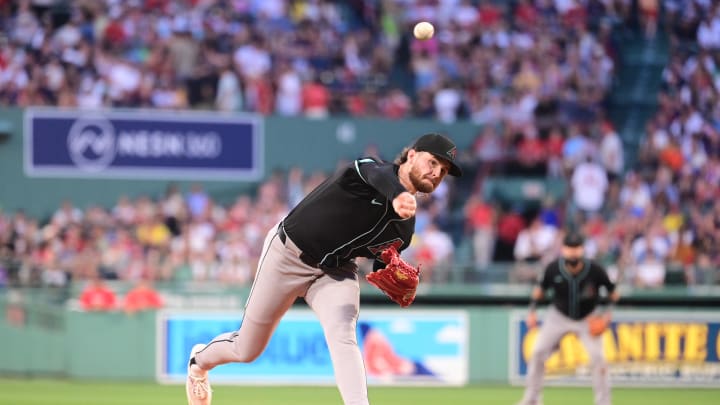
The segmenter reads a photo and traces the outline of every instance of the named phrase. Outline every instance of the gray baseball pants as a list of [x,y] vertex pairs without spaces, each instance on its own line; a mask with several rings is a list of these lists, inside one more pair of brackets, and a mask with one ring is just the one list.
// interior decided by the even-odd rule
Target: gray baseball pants
[[311,309],[316,313],[322,326],[332,361],[337,385],[344,403],[348,405],[369,405],[366,377],[362,356],[357,342],[356,325],[359,312],[359,286],[357,266],[351,262],[331,273],[306,265],[299,258],[301,251],[288,236],[284,245],[277,234],[277,226],[267,233],[255,278],[246,305],[242,324],[239,330],[217,336],[195,358],[196,364],[207,371],[218,365],[233,362],[252,362],[261,355],[282,317],[298,297],[303,297]]
[[541,403],[541,394],[544,376],[545,362],[550,356],[561,339],[568,333],[575,333],[579,338],[588,352],[591,361],[592,379],[594,394],[594,401],[596,405],[611,405],[611,397],[609,375],[607,365],[604,357],[601,337],[594,337],[590,335],[586,320],[574,320],[564,315],[553,306],[550,306],[539,332],[529,364],[527,377],[525,394],[520,404],[525,405],[536,405]]

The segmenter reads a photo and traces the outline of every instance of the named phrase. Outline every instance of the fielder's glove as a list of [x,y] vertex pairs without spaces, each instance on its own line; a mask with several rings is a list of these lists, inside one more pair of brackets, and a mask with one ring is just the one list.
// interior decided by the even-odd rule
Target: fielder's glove
[[609,325],[610,321],[609,317],[600,315],[590,315],[587,319],[590,334],[593,336],[598,336],[602,335]]
[[393,301],[397,303],[402,307],[407,307],[414,301],[419,280],[420,270],[415,268],[400,258],[399,254],[394,247],[390,247],[381,253],[380,259],[386,264],[386,267],[369,274],[366,277],[367,281],[379,289],[384,293]]

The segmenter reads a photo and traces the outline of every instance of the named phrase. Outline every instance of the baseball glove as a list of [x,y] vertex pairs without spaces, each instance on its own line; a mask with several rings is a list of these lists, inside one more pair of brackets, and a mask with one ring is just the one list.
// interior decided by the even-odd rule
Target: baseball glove
[[420,270],[415,268],[400,258],[399,254],[393,246],[381,252],[381,260],[386,263],[386,267],[369,274],[366,277],[367,281],[382,291],[393,301],[397,303],[402,307],[407,307],[414,301],[419,280]]
[[598,315],[590,315],[587,320],[590,334],[593,336],[598,336],[602,335],[607,328],[609,324],[609,319],[606,317]]

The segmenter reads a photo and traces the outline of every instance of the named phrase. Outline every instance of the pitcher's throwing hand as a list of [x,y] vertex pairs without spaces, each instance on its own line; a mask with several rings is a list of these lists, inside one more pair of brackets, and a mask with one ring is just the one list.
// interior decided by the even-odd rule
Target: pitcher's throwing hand
[[396,197],[392,202],[393,208],[395,211],[401,218],[406,219],[414,216],[417,208],[417,204],[416,200],[414,196],[408,192],[403,192]]

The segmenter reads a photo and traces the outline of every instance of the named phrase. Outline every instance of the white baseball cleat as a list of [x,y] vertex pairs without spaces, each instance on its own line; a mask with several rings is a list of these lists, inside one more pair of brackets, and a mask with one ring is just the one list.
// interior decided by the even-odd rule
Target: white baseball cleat
[[[186,394],[189,405],[210,405],[212,398],[212,391],[208,379],[208,371],[202,369],[197,365],[188,361],[188,374],[186,382]],[[197,353],[205,348],[206,345],[202,344],[195,344],[191,350],[190,359],[191,361]]]

